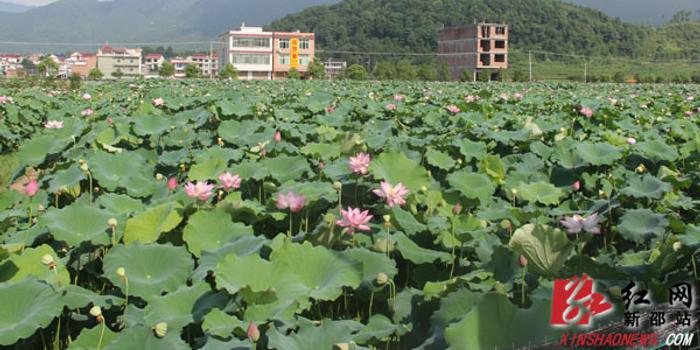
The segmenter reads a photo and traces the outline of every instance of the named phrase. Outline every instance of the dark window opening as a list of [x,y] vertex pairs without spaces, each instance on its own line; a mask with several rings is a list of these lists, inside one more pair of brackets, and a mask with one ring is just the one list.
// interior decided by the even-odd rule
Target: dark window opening
[[495,48],[498,49],[505,49],[505,41],[496,41],[495,44]]
[[489,66],[491,63],[491,58],[489,54],[481,54],[480,57],[480,62],[482,65]]
[[495,54],[495,62],[497,62],[501,63],[505,62],[505,55],[501,54],[497,54],[496,56]]
[[489,40],[481,40],[480,42],[480,46],[483,52],[484,51],[490,51],[490,49],[491,45]]
[[482,26],[481,29],[482,38],[483,37],[488,38],[490,35],[490,27],[486,26]]
[[504,26],[499,26],[497,27],[496,27],[495,31],[497,35],[505,35],[506,29]]

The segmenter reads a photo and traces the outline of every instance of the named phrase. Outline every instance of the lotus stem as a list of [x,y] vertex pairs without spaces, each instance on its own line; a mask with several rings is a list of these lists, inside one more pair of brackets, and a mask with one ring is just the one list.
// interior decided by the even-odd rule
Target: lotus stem
[[455,240],[456,242],[455,226],[453,221],[451,229],[452,242],[451,261],[451,268],[450,275],[449,279],[451,280],[453,277],[456,263],[455,262],[455,251],[456,245]]
[[527,268],[524,268],[523,271],[522,275],[521,294],[521,304],[524,305],[525,303],[525,286],[526,284],[525,279],[527,271]]
[[292,235],[293,225],[293,214],[290,209],[289,216],[289,227],[288,236],[291,240]]
[[104,333],[106,326],[104,320],[101,323],[102,326],[101,330],[100,335],[96,349],[96,350],[100,350],[102,341],[103,339]]
[[691,260],[693,268],[695,280],[698,281],[698,276],[695,258],[695,254],[694,253],[691,257]]
[[395,313],[396,311],[396,286],[393,280],[389,278],[388,283],[389,281],[390,291],[390,296],[392,300],[392,304],[391,307],[392,313]]
[[91,174],[92,173],[88,171],[87,174],[88,174],[89,182],[89,200],[90,206],[92,206],[93,198],[93,178]]
[[53,346],[54,349],[60,349],[60,341],[61,323],[62,315],[59,315],[57,323],[56,333]]
[[368,320],[371,317],[372,313],[374,297],[374,293],[375,294],[372,290],[369,303],[368,314]]
[[112,238],[111,236],[112,242],[112,247],[116,247],[116,228],[117,227],[113,226],[111,228],[112,234]]
[[33,212],[33,197],[29,197],[29,218],[28,227],[30,227],[32,226]]

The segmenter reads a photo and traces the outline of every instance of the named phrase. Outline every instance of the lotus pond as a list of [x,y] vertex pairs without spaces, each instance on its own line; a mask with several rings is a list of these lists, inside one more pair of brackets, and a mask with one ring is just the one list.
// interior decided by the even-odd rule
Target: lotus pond
[[[559,331],[549,326],[553,279],[588,274],[596,280],[597,288],[620,306],[620,291],[631,279],[646,286],[653,300],[666,300],[669,282],[696,280],[700,238],[698,202],[700,195],[700,90],[697,86],[445,84],[435,83],[225,82],[146,81],[90,85],[79,91],[0,88],[0,142],[6,185],[0,191],[0,348],[17,349],[373,349],[489,349],[538,344],[557,338]],[[623,309],[618,306],[609,319],[619,319]]]

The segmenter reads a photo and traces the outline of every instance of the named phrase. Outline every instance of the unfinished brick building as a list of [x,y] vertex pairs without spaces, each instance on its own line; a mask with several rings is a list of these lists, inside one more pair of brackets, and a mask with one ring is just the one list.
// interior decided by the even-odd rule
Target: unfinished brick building
[[487,71],[494,72],[499,69],[508,69],[508,28],[507,24],[483,23],[460,27],[444,28],[438,32],[438,64],[447,64],[451,73],[452,80],[457,80],[467,71],[475,81],[479,71]]

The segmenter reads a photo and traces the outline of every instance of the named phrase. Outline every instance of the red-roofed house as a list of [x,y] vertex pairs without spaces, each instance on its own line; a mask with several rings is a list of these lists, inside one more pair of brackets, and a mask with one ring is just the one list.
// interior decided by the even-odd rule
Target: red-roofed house
[[142,75],[142,50],[139,48],[135,49],[125,48],[114,48],[106,44],[97,51],[97,67],[104,75],[107,79],[113,77],[113,73],[119,71],[126,77],[133,77]]

